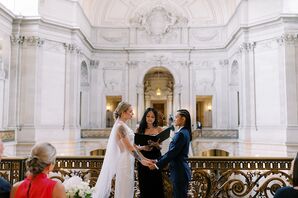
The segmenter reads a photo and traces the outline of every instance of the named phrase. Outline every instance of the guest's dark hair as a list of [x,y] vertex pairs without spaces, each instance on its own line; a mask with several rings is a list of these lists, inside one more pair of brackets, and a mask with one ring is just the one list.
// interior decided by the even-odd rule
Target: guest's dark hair
[[295,159],[294,157],[293,170],[293,186],[296,187],[298,186],[298,154],[297,152]]
[[39,143],[34,146],[31,151],[31,153],[29,157],[26,161],[26,167],[28,172],[34,176],[42,172],[43,172],[44,169],[51,164],[55,164],[56,158],[56,151],[55,147],[50,144],[51,143]]
[[157,127],[158,125],[158,117],[157,117],[158,115],[157,111],[153,108],[149,107],[149,109],[148,107],[144,113],[139,125],[138,132],[139,133],[144,134],[146,129],[148,126],[147,127],[146,117],[149,112],[153,112],[153,113],[155,117],[155,119],[153,123],[153,127]]
[[189,111],[185,109],[181,109],[176,112],[178,112],[180,116],[185,117],[185,123],[184,128],[185,128],[189,131],[190,141],[192,140],[192,132],[191,119]]

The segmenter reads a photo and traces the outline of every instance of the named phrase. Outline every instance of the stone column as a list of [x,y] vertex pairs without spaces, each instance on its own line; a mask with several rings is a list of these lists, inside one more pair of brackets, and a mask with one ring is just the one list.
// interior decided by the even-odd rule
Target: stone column
[[256,113],[256,100],[255,79],[255,68],[254,49],[256,44],[257,43],[254,42],[250,43],[243,43],[240,48],[240,51],[242,55],[241,80],[242,78],[241,85],[241,95],[240,97],[242,109],[242,127],[249,129],[257,130],[257,126],[256,121],[257,120]]
[[141,84],[137,84],[137,115],[138,113],[137,118],[137,123],[139,123],[143,115],[145,109],[144,106],[144,86]]
[[168,95],[167,98],[167,117],[168,119],[170,114],[171,116],[173,113],[173,104],[172,100],[173,102],[173,98],[172,94],[170,95]]
[[298,108],[298,90],[297,92],[298,81],[297,76],[298,72],[297,67],[298,69],[298,59],[297,55],[298,51],[298,33],[286,33],[276,40],[280,43],[279,47],[280,61],[281,59],[280,65],[283,66],[284,76],[284,86],[283,90],[285,90],[284,100],[280,102],[285,105],[282,109],[281,115],[282,117],[281,125],[286,125],[285,131],[286,129],[286,150],[288,156],[294,156],[297,151],[298,147],[298,142],[297,138],[298,132],[298,114],[297,116]]
[[173,102],[174,100],[173,109],[174,113],[179,109],[181,108],[181,95],[182,85],[180,84],[175,84],[174,87],[174,97]]
[[150,95],[146,95],[145,93],[145,109],[149,107],[150,107],[150,99],[151,99]]
[[9,82],[10,86],[9,91],[9,101],[8,122],[8,127],[10,128],[14,128],[19,129],[19,106],[20,98],[19,100],[20,90],[20,68],[21,60],[20,56],[21,52],[21,47],[19,47],[23,44],[24,40],[24,37],[20,35],[14,34],[10,37],[11,43],[11,56],[10,63]]
[[257,131],[256,120],[256,107],[255,100],[256,102],[255,93],[256,93],[255,88],[255,78],[254,67],[255,69],[254,53],[255,43],[242,43],[239,49],[239,53],[241,54],[240,80],[240,106],[241,118],[239,132],[239,140],[241,143],[239,146],[239,153],[243,155],[251,155],[252,139],[252,131]]
[[91,60],[90,63],[90,70],[89,68],[90,74],[90,118],[91,128],[99,128],[99,121],[98,117],[99,107],[99,97],[101,97],[98,93],[98,85],[99,77],[98,73],[99,61],[97,60]]
[[4,69],[4,64],[1,60],[0,63],[0,129],[3,129],[4,127],[4,105],[5,99],[4,101],[5,91],[5,81],[6,73]]
[[78,46],[74,44],[64,43],[65,55],[65,69],[64,100],[64,120],[63,129],[68,135],[70,141],[78,141],[80,138],[79,111],[80,89],[79,85],[80,63],[79,65],[81,50]]
[[39,117],[39,95],[36,93],[40,85],[38,81],[39,68],[42,63],[43,49],[44,40],[37,36],[25,35],[27,36],[19,35],[13,35],[11,38],[12,50],[10,74],[10,93],[9,116],[8,127],[17,129],[16,138],[17,143],[16,154],[21,155],[26,155],[36,139],[37,135],[37,120]]

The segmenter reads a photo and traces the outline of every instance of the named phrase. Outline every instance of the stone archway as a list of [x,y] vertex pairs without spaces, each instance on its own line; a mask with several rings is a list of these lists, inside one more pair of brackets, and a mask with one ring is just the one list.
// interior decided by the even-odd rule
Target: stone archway
[[154,67],[147,71],[145,75],[143,80],[144,86],[144,103],[145,108],[151,107],[155,108],[158,112],[158,122],[160,126],[168,125],[168,120],[173,113],[173,90],[174,80],[173,76],[167,68],[158,66],[160,67]]

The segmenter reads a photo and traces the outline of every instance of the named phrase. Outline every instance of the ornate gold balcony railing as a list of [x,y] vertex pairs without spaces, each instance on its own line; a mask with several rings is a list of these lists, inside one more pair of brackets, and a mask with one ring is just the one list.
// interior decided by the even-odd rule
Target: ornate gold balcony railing
[[[282,186],[291,185],[292,179],[289,174],[290,167],[292,158],[288,158],[240,157],[197,157],[189,159],[189,164],[192,170],[192,178],[189,189],[189,197],[242,197],[273,197],[276,190]],[[54,176],[63,181],[63,176],[76,174],[89,179],[92,186],[94,186],[101,169],[103,157],[81,157],[58,157],[54,172],[59,172],[61,176]],[[0,175],[8,180],[12,183],[23,180],[25,172],[25,158],[3,158],[0,164]],[[165,168],[163,172],[165,188],[165,194],[170,198],[172,189],[168,177],[168,172]],[[139,191],[138,189],[137,174],[135,174],[135,197],[138,197]]]

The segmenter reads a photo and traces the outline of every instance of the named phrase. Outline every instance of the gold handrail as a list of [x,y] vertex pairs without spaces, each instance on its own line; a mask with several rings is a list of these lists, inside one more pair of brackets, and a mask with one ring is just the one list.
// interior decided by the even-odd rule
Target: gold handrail
[[[192,179],[190,183],[189,192],[189,197],[272,197],[277,189],[283,186],[292,185],[292,179],[289,174],[292,158],[284,157],[196,157],[190,157],[189,162],[192,172]],[[63,176],[76,174],[90,180],[90,185],[94,186],[98,177],[103,161],[103,156],[58,156],[54,172],[58,172]],[[0,175],[10,181],[12,184],[16,182],[24,179],[25,171],[25,164],[26,158],[8,157],[4,157],[0,163]],[[172,190],[168,177],[168,170],[164,168],[163,172],[165,188],[165,194],[170,198]],[[137,178],[137,171],[135,171],[136,183],[135,197],[138,197],[139,194]],[[63,177],[59,178],[63,181]]]

